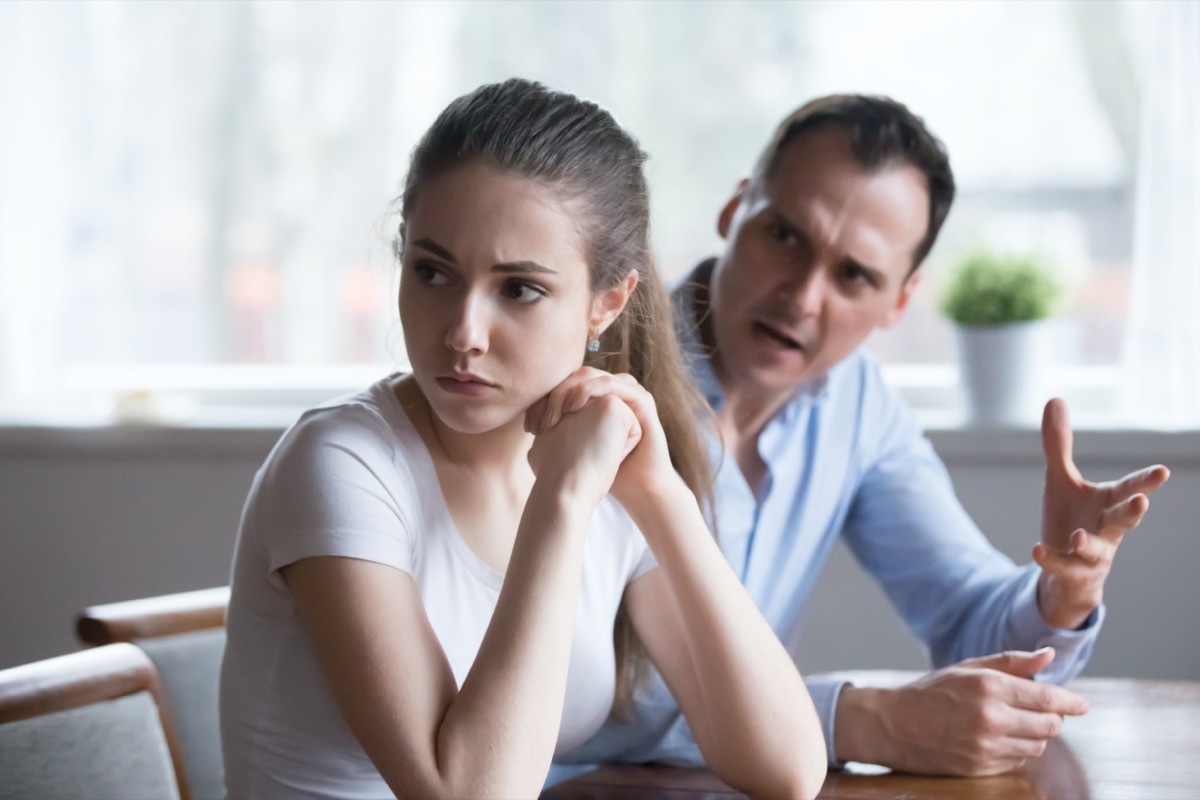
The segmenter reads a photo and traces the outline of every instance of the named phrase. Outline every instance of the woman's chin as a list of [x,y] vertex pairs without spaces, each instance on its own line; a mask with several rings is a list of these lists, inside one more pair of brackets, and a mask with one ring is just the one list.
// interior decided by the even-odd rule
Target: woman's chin
[[514,425],[523,426],[524,410],[515,413],[513,409],[495,407],[483,408],[473,408],[451,407],[447,404],[441,407],[433,406],[432,410],[439,423],[456,433],[467,435],[478,435],[490,433]]

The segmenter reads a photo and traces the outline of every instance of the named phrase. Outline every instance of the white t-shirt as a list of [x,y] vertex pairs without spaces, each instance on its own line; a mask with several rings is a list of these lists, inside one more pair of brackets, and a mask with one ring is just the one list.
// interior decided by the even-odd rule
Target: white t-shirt
[[[311,556],[343,556],[379,562],[411,574],[419,587],[425,610],[460,687],[470,669],[497,602],[503,576],[478,558],[461,538],[446,507],[431,457],[393,391],[399,376],[392,376],[356,395],[308,411],[281,437],[255,478],[243,512],[233,566],[227,623],[228,641],[221,676],[221,724],[227,788],[231,797],[312,797],[377,798],[393,796],[340,713],[278,570]],[[610,497],[600,503],[588,529],[563,714],[556,752],[563,753],[585,742],[609,716],[616,684],[612,626],[626,584],[656,566],[644,539],[623,508]]]

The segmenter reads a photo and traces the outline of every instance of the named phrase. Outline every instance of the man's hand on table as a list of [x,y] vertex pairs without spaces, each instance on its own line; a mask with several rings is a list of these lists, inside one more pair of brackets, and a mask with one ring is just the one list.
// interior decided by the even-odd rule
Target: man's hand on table
[[922,774],[972,776],[999,774],[1023,765],[1027,759],[1041,755],[1048,741],[1061,731],[1065,716],[1085,714],[1089,705],[1084,698],[1062,687],[1028,680],[1054,660],[1053,648],[1044,648],[1033,653],[1016,651],[966,660],[928,674],[907,685],[891,688],[845,686],[839,697],[834,728],[836,754],[840,760],[879,764],[899,771]]

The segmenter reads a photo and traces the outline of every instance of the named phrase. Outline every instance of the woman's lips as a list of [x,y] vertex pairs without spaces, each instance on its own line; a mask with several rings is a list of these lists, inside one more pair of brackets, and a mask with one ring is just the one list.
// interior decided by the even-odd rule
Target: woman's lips
[[475,376],[460,376],[442,375],[435,379],[440,388],[449,393],[473,397],[485,394],[491,390],[498,388],[496,385]]

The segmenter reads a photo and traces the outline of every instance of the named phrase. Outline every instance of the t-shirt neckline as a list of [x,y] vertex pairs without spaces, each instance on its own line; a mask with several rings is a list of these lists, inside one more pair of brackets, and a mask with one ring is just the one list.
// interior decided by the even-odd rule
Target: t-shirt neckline
[[396,372],[381,380],[377,385],[377,390],[386,397],[385,402],[390,412],[391,427],[397,436],[408,445],[406,449],[419,461],[413,465],[411,470],[421,496],[431,503],[439,522],[447,532],[453,551],[475,577],[496,590],[501,588],[505,576],[477,555],[463,537],[456,524],[450,511],[430,452],[396,393],[396,384],[407,374]]

